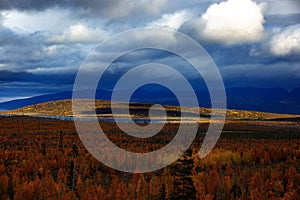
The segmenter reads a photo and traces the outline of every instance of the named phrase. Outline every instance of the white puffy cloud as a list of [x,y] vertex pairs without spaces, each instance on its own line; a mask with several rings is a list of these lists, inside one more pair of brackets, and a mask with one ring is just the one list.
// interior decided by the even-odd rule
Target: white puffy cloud
[[194,16],[194,14],[193,13],[188,11],[189,10],[182,10],[174,13],[168,14],[163,14],[161,18],[154,21],[148,24],[149,27],[169,28],[173,29],[177,29],[185,22],[192,19]]
[[51,37],[50,41],[54,42],[63,43],[83,43],[98,42],[102,41],[106,38],[108,37],[108,33],[102,29],[98,28],[92,29],[81,23],[80,23],[73,25],[68,28],[60,35]]
[[228,45],[251,42],[255,42],[259,41],[263,38],[264,32],[264,27],[263,4],[258,4],[251,0],[228,0],[222,2],[211,5],[201,17],[195,20],[190,21],[186,23],[182,26],[182,30],[191,34],[198,39],[211,42],[217,42],[222,43]]
[[42,12],[29,12],[14,10],[2,11],[3,19],[3,25],[8,28],[18,33],[34,33],[39,31],[48,32],[57,32],[62,29],[66,28],[73,20],[69,16],[71,11],[56,8],[54,9],[49,9]]
[[273,36],[270,41],[270,50],[273,54],[277,55],[282,56],[290,54],[299,54],[300,56],[300,24],[297,25],[289,26],[286,28],[273,35]]
[[73,68],[75,67],[70,67],[64,66],[62,67],[50,67],[44,68],[40,67],[32,69],[25,70],[25,72],[31,73],[34,74],[61,74],[74,72],[76,69]]

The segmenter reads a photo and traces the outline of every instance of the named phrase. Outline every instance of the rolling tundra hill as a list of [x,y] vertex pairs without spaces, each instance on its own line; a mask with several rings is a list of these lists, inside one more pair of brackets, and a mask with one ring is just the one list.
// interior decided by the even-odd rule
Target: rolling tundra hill
[[[16,115],[43,116],[71,117],[73,116],[72,109],[72,99],[68,100],[62,100],[46,102],[38,104],[27,106],[17,109],[1,113],[1,114]],[[238,120],[242,119],[245,120],[273,120],[296,119],[300,120],[300,115],[280,114],[262,112],[235,110],[229,109],[226,113],[227,119]],[[90,117],[93,112],[97,114],[97,117],[108,118],[112,118],[111,107],[111,102],[106,100],[95,100],[95,112],[93,107],[87,107],[83,108],[81,113],[76,113],[76,117]],[[200,111],[201,117],[206,119],[210,118],[211,109],[207,108],[189,107],[182,107],[176,106],[164,105],[167,115],[173,119],[178,119],[181,115],[181,109],[188,113],[191,118],[196,116],[196,113]],[[132,118],[148,118],[149,108],[154,104],[138,103],[130,103],[129,106],[130,114]],[[122,117],[129,117],[122,115],[125,108],[125,103],[120,102],[118,103],[114,103],[114,107],[121,116]],[[161,108],[156,108],[157,111],[161,110]],[[155,111],[153,116],[155,117]],[[158,118],[161,116],[156,116]]]

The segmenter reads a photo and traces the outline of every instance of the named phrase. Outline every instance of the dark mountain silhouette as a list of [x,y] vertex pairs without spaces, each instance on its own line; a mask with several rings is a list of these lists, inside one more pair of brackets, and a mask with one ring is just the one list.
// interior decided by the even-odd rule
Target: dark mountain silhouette
[[[32,98],[18,99],[1,103],[0,104],[0,110],[10,110],[20,108],[26,106],[37,104],[45,102],[61,100],[67,99],[71,99],[72,97],[72,91],[66,91],[68,92],[64,92],[52,94],[48,94],[31,97]],[[96,98],[99,99],[107,100],[110,99],[111,95],[111,92],[103,90],[99,90],[96,94]],[[85,98],[86,91],[81,91],[80,93],[82,98]]]
[[[227,107],[230,109],[246,110],[277,113],[300,114],[300,87],[294,89],[290,92],[281,88],[268,88],[270,89],[248,87],[246,88],[230,88],[226,90],[227,96]],[[149,87],[145,88],[139,89],[132,95],[131,102],[149,103],[171,105],[179,105],[175,95],[169,90],[162,88],[152,88]],[[45,102],[72,98],[72,92],[60,92],[62,93],[42,95],[30,98],[16,100],[0,103],[0,110],[8,110],[15,109],[26,106]],[[201,107],[210,107],[210,99],[208,91],[204,90],[197,90],[196,93]],[[96,95],[96,99],[109,100],[111,99],[111,91],[103,90],[97,90]],[[86,91],[80,91],[80,98],[85,98]],[[118,101],[122,101],[122,98],[119,98]],[[120,93],[125,93],[128,91],[123,91]],[[184,96],[184,92],[179,93]],[[190,98],[187,95],[186,98]]]
[[290,98],[293,100],[293,99],[298,101],[299,104],[300,100],[300,87],[293,89],[290,94]]
[[300,114],[300,103],[299,105],[300,92],[299,88],[289,92],[284,89],[280,88],[262,89],[264,88],[254,88],[232,88],[227,90],[227,96],[228,108],[240,109],[247,110],[253,110],[265,112],[287,113]]
[[41,95],[29,98],[12,100],[6,102],[0,103],[0,110],[10,110],[26,106],[37,104],[49,101],[61,100],[66,99],[72,98],[72,92],[61,92],[61,93]]

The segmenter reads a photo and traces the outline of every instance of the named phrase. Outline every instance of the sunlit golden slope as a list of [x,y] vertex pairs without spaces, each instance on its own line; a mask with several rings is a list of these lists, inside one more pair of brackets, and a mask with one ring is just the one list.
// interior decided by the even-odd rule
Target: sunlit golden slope
[[[54,101],[28,106],[14,110],[5,112],[1,114],[24,115],[29,115],[52,116],[73,116],[72,109],[72,100],[60,100],[58,101]],[[279,114],[259,112],[250,111],[232,110],[227,110],[227,119],[239,119],[260,120],[271,119],[292,118],[296,118],[300,116],[294,115]],[[150,104],[130,103],[130,109],[132,117],[139,118],[147,117],[148,113],[148,110],[151,105]],[[98,117],[112,117],[110,110],[110,101],[96,100],[95,104]],[[210,116],[211,109],[205,108],[201,108],[193,107],[189,108],[185,107],[185,110],[187,110],[191,116],[195,116],[195,114],[200,108],[201,117],[209,118]],[[180,106],[164,106],[169,116],[175,118],[180,116]],[[84,113],[76,113],[83,117],[88,117],[93,110],[92,106],[84,108]],[[125,103],[117,103],[116,106],[120,111],[125,108]]]

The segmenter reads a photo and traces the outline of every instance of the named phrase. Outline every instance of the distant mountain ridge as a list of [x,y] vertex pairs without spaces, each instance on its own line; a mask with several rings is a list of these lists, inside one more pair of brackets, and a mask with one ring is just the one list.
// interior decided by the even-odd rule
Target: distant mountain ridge
[[[246,87],[248,88],[230,88],[226,90],[227,96],[227,106],[229,109],[246,110],[277,113],[300,114],[300,87],[294,89],[290,92],[282,88],[272,88],[268,89],[262,88]],[[131,102],[150,103],[172,105],[178,105],[178,102],[174,94],[168,90],[153,90],[149,89],[142,89],[133,95]],[[45,102],[68,99],[72,99],[72,91],[42,95],[24,99],[21,99],[0,103],[0,110],[10,110]],[[202,90],[197,90],[196,93],[201,107],[210,107],[210,99],[208,91]],[[112,91],[103,90],[97,90],[95,99],[110,100]],[[84,92],[82,92],[82,96],[84,99]]]

